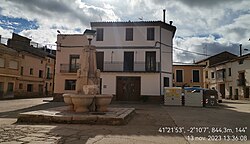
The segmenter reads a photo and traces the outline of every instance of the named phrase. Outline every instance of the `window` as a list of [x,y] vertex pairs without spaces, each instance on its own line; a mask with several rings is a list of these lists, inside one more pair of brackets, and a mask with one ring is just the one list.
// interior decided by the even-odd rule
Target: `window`
[[96,57],[97,65],[97,69],[100,69],[100,71],[103,71],[104,57],[104,52],[96,52]]
[[215,78],[215,76],[214,72],[211,72],[211,78]]
[[41,84],[38,85],[38,90],[39,94],[42,94],[43,92],[43,85]]
[[75,90],[76,86],[76,80],[65,80],[65,90]]
[[126,28],[126,41],[133,41],[133,28]]
[[80,56],[78,55],[70,55],[70,66],[69,71],[72,72],[77,72],[77,71],[80,67]]
[[164,87],[169,87],[169,78],[168,77],[164,77]]
[[193,82],[200,82],[200,77],[199,70],[193,70]]
[[176,82],[183,82],[183,70],[176,70]]
[[33,85],[31,84],[27,84],[27,92],[33,92]]
[[2,96],[4,92],[4,83],[2,82],[0,82],[0,96]]
[[33,75],[33,68],[30,68],[30,75]]
[[205,71],[205,78],[208,78],[208,71]]
[[233,94],[232,90],[233,92],[232,87],[233,86],[230,86],[229,89],[229,96],[231,100]]
[[239,63],[240,65],[243,64],[244,60],[242,59],[238,61],[240,62]]
[[43,71],[41,70],[39,70],[39,78],[42,78],[43,76]]
[[21,68],[20,75],[23,75],[23,72],[24,68],[22,66]]
[[124,71],[133,71],[134,69],[134,52],[124,52]]
[[146,61],[145,70],[148,71],[156,71],[156,52],[154,51],[152,52],[146,52]]
[[18,69],[18,62],[16,61],[11,60],[10,62],[9,60],[9,68],[12,69]]
[[153,28],[147,28],[147,40],[154,40],[155,38],[154,39],[155,33],[155,29]]
[[47,79],[52,79],[52,74],[50,72],[50,67],[47,67],[47,71],[46,76]]
[[0,67],[5,67],[5,59],[4,58],[0,58]]
[[23,84],[21,83],[19,83],[19,89],[23,89]]
[[8,84],[7,92],[13,92],[14,90],[14,83],[10,82]]
[[104,29],[102,28],[97,28],[96,32],[97,31],[96,41],[103,41],[103,39]]
[[41,64],[43,64],[43,60],[41,60]]
[[231,68],[228,69],[229,73],[228,75],[231,76]]

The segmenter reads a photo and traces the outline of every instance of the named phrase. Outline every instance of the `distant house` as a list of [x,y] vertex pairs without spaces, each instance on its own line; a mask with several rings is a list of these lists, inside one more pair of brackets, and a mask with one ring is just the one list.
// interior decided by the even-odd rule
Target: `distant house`
[[173,65],[173,86],[178,87],[203,87],[203,69],[205,66],[206,65],[191,64],[189,65]]
[[54,73],[55,57],[54,55],[34,47],[30,45],[31,39],[21,36],[17,34],[13,33],[12,38],[8,40],[8,44],[6,45],[1,44],[1,52],[4,55],[0,55],[0,76],[6,77],[0,80],[0,91],[3,91],[3,97],[7,97],[11,91],[13,97],[37,97],[47,95],[52,95],[53,91],[54,83]]
[[[250,74],[250,54],[245,55],[239,57],[235,55],[228,52],[225,52],[218,54],[208,58],[197,63],[204,63],[208,62],[206,67],[204,70],[204,83],[205,87],[210,88],[214,88],[218,90],[219,90],[222,95],[223,98],[230,99],[249,99]],[[216,59],[217,61],[212,63],[208,63],[212,60],[210,59]]]
[[57,45],[56,62],[55,81],[55,85],[54,94],[55,92],[54,100],[57,100],[62,98],[62,94],[65,93],[76,92],[76,85],[77,71],[80,67],[81,65],[80,60],[82,52],[84,46],[88,45],[88,41],[86,36],[82,34],[60,34],[58,35],[57,36]]
[[18,81],[16,80],[20,77],[19,73],[19,69],[21,57],[19,56],[18,52],[2,44],[0,44],[0,98],[5,98],[14,97],[14,91],[18,90],[18,86],[17,85]]
[[[172,41],[176,31],[176,27],[160,21],[151,21],[149,22],[143,21],[141,22],[91,22],[91,28],[97,32],[96,37],[92,40],[92,44],[96,46],[97,50],[96,56],[97,60],[97,68],[101,70],[101,94],[114,94],[114,100],[123,101],[137,101],[147,97],[158,101],[163,93],[163,87],[172,86]],[[86,37],[83,35],[65,35],[59,34],[57,38],[58,49],[57,53],[56,74],[56,80],[55,93],[61,94],[65,92],[75,92],[76,72],[80,65],[79,61],[81,57],[80,53],[83,46],[88,44]]]

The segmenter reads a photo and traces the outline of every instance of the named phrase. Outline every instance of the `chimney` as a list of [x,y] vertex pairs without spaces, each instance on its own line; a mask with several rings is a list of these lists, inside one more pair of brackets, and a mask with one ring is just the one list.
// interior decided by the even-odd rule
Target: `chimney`
[[240,56],[242,56],[242,44],[238,45],[240,46]]
[[166,10],[164,8],[163,10],[163,21],[165,24],[165,14]]
[[169,24],[172,25],[173,23],[173,21],[169,21]]

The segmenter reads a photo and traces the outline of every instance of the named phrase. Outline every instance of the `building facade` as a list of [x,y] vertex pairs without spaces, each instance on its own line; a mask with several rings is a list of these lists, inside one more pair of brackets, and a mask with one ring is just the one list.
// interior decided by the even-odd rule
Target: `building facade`
[[173,86],[178,87],[203,87],[203,71],[204,65],[201,65],[194,64],[190,65],[173,65]]
[[[154,22],[91,22],[91,26],[92,30],[96,30],[96,36],[91,43],[96,46],[97,52],[96,51],[97,68],[101,70],[101,81],[100,90],[102,94],[114,94],[114,100],[125,101],[137,101],[149,96],[158,99],[163,93],[163,87],[172,86],[172,41],[175,33],[176,27],[160,21],[156,21]],[[75,92],[76,74],[77,69],[80,67],[81,49],[83,46],[88,45],[88,39],[83,35],[65,35],[59,34],[57,38],[57,43],[58,47],[56,59],[57,59],[56,68],[56,78],[55,93],[60,94],[67,92]]]
[[88,41],[85,35],[80,34],[66,35],[61,34],[57,35],[57,48],[56,61],[55,82],[55,87],[54,92],[55,94],[54,99],[61,99],[62,94],[65,93],[72,93],[76,92],[76,85],[77,71],[80,67],[81,66],[80,61],[81,56],[84,46],[88,45]]
[[18,83],[17,79],[20,77],[19,72],[20,61],[21,59],[17,51],[14,50],[2,44],[0,44],[0,98],[6,98],[13,97],[14,95],[14,91],[18,90],[18,88],[17,83]]
[[159,99],[163,92],[164,87],[172,86],[172,41],[175,33],[176,27],[166,23],[159,21],[147,22],[144,21],[140,22],[91,22],[91,29],[98,31],[93,43],[97,48],[97,66],[101,71],[101,93],[114,94],[114,99],[121,101],[136,101],[145,98]]
[[229,60],[210,66],[209,69],[214,75],[215,76],[211,75],[211,78],[208,74],[207,78],[209,82],[208,85],[211,88],[217,88],[221,93],[223,97],[223,98],[230,99],[240,99],[245,100],[243,99],[249,100],[250,84],[250,54],[249,54]]
[[206,88],[215,89],[219,91],[222,95],[222,98],[231,99],[249,99],[249,83],[250,79],[249,70],[250,69],[249,64],[250,60],[249,58],[249,54],[239,57],[238,56],[228,52],[223,52],[216,55],[210,57],[199,62],[197,63],[201,63],[206,64],[206,66],[203,70],[204,86]]
[[[1,83],[0,90],[3,89],[6,95],[6,87],[8,91],[13,92],[12,97],[14,96],[19,98],[24,97],[36,97],[48,95],[52,95],[53,92],[54,78],[55,56],[54,55],[41,50],[30,45],[31,39],[13,33],[12,38],[13,39],[9,39],[7,45],[1,45],[5,48],[3,52],[9,50],[8,55],[4,54],[0,59],[2,68],[0,74],[6,76],[6,73],[10,75],[10,76],[14,76],[12,82],[6,81],[7,79],[5,77],[5,84]],[[9,53],[12,51],[11,56]],[[2,64],[4,60],[4,65]]]

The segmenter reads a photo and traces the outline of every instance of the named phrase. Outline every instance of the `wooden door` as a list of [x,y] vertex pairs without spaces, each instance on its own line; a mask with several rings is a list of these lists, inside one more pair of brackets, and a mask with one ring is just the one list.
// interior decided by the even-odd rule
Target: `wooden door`
[[137,101],[141,98],[140,97],[140,80],[141,82],[140,77],[117,77],[117,85],[116,90],[117,100],[120,101]]

